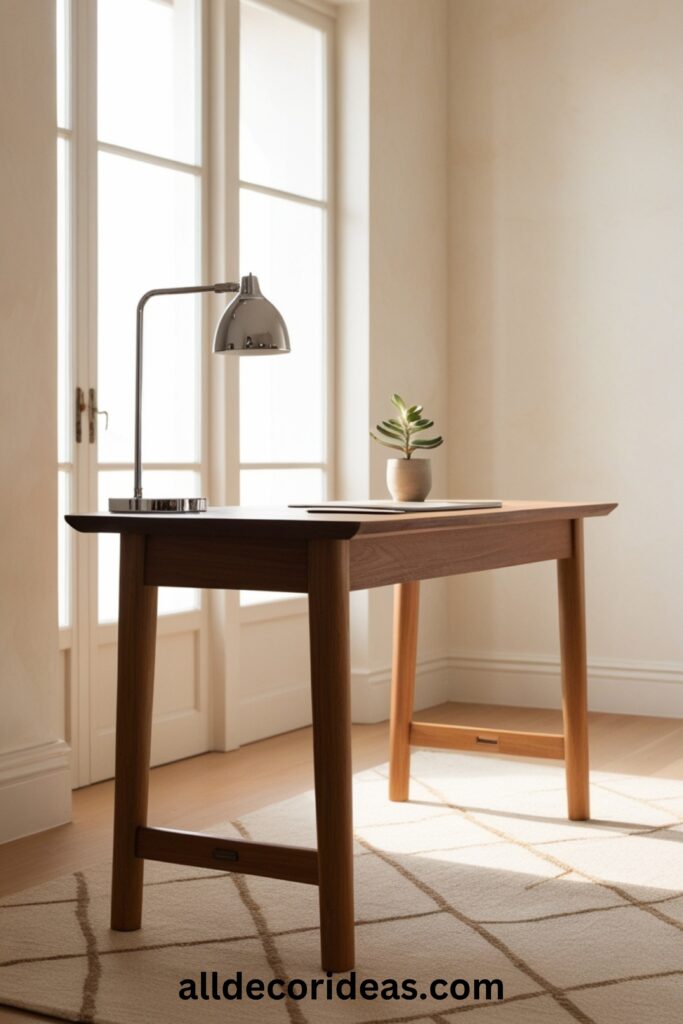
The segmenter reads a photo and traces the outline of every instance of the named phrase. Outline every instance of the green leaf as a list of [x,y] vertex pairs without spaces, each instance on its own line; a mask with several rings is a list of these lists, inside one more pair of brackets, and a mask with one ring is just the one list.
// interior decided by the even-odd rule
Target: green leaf
[[403,433],[392,429],[392,430],[385,429],[382,425],[378,424],[376,428],[381,434],[394,440],[403,441],[405,440]]
[[443,444],[443,438],[441,437],[430,439],[419,439],[411,440],[411,445],[421,448],[430,449],[435,448]]
[[376,441],[380,444],[392,449],[400,451],[405,454],[405,449],[403,446],[391,443],[383,440],[370,432],[370,436]]
[[414,435],[419,434],[433,427],[435,422],[423,414],[423,406],[418,404],[408,406],[400,394],[395,393],[391,395],[391,402],[397,411],[397,417],[384,419],[376,427],[380,437],[370,432],[372,438],[383,445],[402,451],[407,459],[417,449],[434,449],[444,443],[443,438],[439,437],[427,439],[414,439]]
[[401,424],[395,421],[391,420],[384,420],[380,422],[385,428],[402,434],[405,433],[405,427]]
[[414,424],[410,424],[409,429],[409,433],[412,435],[433,427],[434,425],[433,421],[426,420],[422,420]]

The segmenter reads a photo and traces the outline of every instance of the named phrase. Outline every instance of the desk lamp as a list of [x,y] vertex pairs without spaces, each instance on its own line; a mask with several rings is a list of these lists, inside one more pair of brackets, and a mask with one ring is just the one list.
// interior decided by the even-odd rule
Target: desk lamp
[[207,498],[144,498],[142,490],[142,458],[141,435],[143,349],[143,315],[146,302],[154,296],[209,292],[234,292],[238,293],[222,314],[216,329],[213,342],[213,352],[237,355],[272,355],[290,352],[290,345],[287,327],[279,311],[261,293],[257,277],[250,274],[242,278],[241,285],[229,282],[210,285],[154,289],[144,294],[137,305],[134,480],[134,496],[130,498],[113,498],[109,500],[109,511],[117,513],[194,513],[207,511]]

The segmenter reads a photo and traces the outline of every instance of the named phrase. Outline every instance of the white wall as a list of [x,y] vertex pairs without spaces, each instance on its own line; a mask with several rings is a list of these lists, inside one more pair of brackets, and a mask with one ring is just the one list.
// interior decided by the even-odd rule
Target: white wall
[[[360,0],[339,8],[336,35],[337,102],[336,109],[336,231],[337,245],[336,306],[337,316],[335,337],[336,419],[341,426],[335,438],[336,496],[352,499],[352,495],[370,495],[370,449],[368,434],[370,419],[370,144],[371,122],[370,95],[370,9],[367,0]],[[369,690],[369,639],[370,593],[362,592],[351,595],[351,656],[353,687],[353,714],[358,721],[370,717],[366,704]]]
[[[409,401],[419,401],[445,430],[448,405],[448,384],[445,371],[448,356],[447,233],[447,5],[445,0],[361,0],[339,9],[338,202],[339,252],[337,362],[339,388],[338,489],[341,497],[386,497],[385,464],[390,452],[370,441],[367,429],[391,412],[390,395],[397,390]],[[353,713],[355,721],[376,721],[388,717],[392,600],[391,587],[352,598],[352,657]],[[448,645],[448,586],[443,580],[423,585],[417,702],[420,707],[448,696],[448,670],[444,658]],[[447,491],[448,459],[438,451],[433,457],[435,493]]]
[[[448,360],[448,239],[446,214],[448,201],[447,156],[448,119],[447,10],[446,0],[372,0],[370,7],[370,257],[369,261],[370,421],[373,425],[393,412],[388,398],[397,391],[409,402],[422,403],[438,429],[447,430],[448,384],[445,368]],[[448,588],[445,580],[422,584],[421,593],[420,651],[423,662],[444,656],[448,640]],[[391,589],[374,595],[376,610],[370,647],[370,664],[374,670],[388,664],[391,638]],[[394,452],[371,442],[370,496],[386,497],[385,462]],[[430,453],[433,470],[433,496],[448,496],[448,457],[445,447]]]
[[[336,490],[340,498],[379,497],[387,495],[384,475],[387,452],[369,439],[369,428],[390,411],[389,396],[396,390],[423,404],[444,429],[448,410],[447,187],[448,122],[447,0],[359,0],[338,7],[336,60],[337,70],[336,138],[337,286],[336,325]],[[307,604],[305,600],[287,605],[242,610],[239,634],[239,657],[225,711],[234,720],[223,741],[228,747],[310,722]],[[357,722],[379,721],[388,717],[390,684],[392,591],[387,589],[352,595],[352,715]],[[447,582],[440,581],[423,586],[417,702],[420,707],[445,699],[449,694]],[[439,451],[434,457],[435,489],[446,493],[448,458]]]
[[[683,715],[683,599],[680,586],[683,498],[683,288],[683,132],[681,128],[683,4],[672,0],[450,0],[450,442],[448,446],[453,492],[520,498],[616,500],[621,507],[607,519],[587,522],[587,588],[592,707],[607,710]],[[557,633],[552,564],[459,579],[452,586],[456,695],[469,699],[551,705],[557,703]]]
[[[368,442],[367,427],[385,414],[394,389],[423,402],[448,439],[434,455],[435,494],[620,501],[613,516],[586,524],[591,707],[606,711],[683,715],[683,643],[676,575],[682,551],[678,525],[683,487],[675,472],[683,445],[683,414],[680,410],[682,293],[679,284],[683,235],[683,137],[677,127],[683,76],[677,57],[683,8],[672,0],[358,0],[340,5],[338,21],[338,198],[337,463],[339,496],[383,496],[386,451]],[[417,704],[451,698],[558,707],[559,672],[555,566],[549,563],[423,585]],[[241,667],[246,739],[309,720],[305,617],[246,626]],[[387,715],[391,632],[391,593],[388,589],[352,596],[353,715],[356,721],[379,720]],[[270,672],[260,651],[285,650],[294,652],[287,671]]]
[[58,683],[57,620],[56,382],[56,179],[54,25],[54,5],[43,0],[4,0],[0,6],[0,190],[0,406],[4,436],[0,448],[0,478],[3,482],[0,510],[0,842],[69,820],[70,810],[68,750],[64,741],[63,696]]

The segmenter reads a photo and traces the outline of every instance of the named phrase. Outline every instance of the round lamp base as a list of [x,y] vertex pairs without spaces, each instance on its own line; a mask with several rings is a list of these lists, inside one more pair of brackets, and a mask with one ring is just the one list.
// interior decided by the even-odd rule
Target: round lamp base
[[207,511],[207,498],[198,498],[113,498],[109,499],[109,511],[113,513],[198,513]]

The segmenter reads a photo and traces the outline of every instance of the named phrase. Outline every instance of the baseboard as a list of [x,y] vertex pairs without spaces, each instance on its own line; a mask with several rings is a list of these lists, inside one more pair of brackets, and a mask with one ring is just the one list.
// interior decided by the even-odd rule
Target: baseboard
[[0,844],[67,823],[71,818],[71,785],[70,746],[63,740],[56,740],[45,744],[0,754]]
[[[561,708],[559,657],[474,651],[418,661],[414,706],[416,710],[448,701],[452,701],[548,708]],[[676,663],[598,659],[589,661],[589,706],[591,710],[622,714],[683,717],[683,665]],[[300,686],[247,698],[240,703],[239,743],[243,744],[308,725],[311,721],[310,690],[308,681]],[[351,675],[352,719],[354,723],[370,724],[386,720],[389,715],[391,671],[386,668],[378,671],[353,670]]]
[[[352,671],[351,678],[352,704],[352,718],[355,723],[369,724],[386,720],[389,716],[390,702],[391,670],[386,668],[378,671]],[[418,660],[416,671],[414,708],[418,710],[452,699],[452,669],[449,658],[444,657]]]
[[311,723],[311,711],[310,688],[308,683],[277,691],[268,692],[243,699],[239,705],[239,722],[237,730],[238,742],[241,745],[303,727]]
[[[243,744],[308,725],[311,721],[310,687],[308,681],[299,686],[246,698],[240,704],[239,743]],[[391,672],[388,668],[373,672],[356,670],[352,672],[351,682],[352,696],[352,722],[362,724],[379,722],[388,719]],[[422,708],[451,699],[451,670],[446,657],[419,661],[416,671],[415,708]]]
[[[548,708],[560,708],[560,657],[475,651],[455,653],[448,659],[451,673],[451,700]],[[679,663],[600,659],[588,659],[589,705],[591,710],[622,714],[632,714],[668,717],[683,717],[683,665]]]

